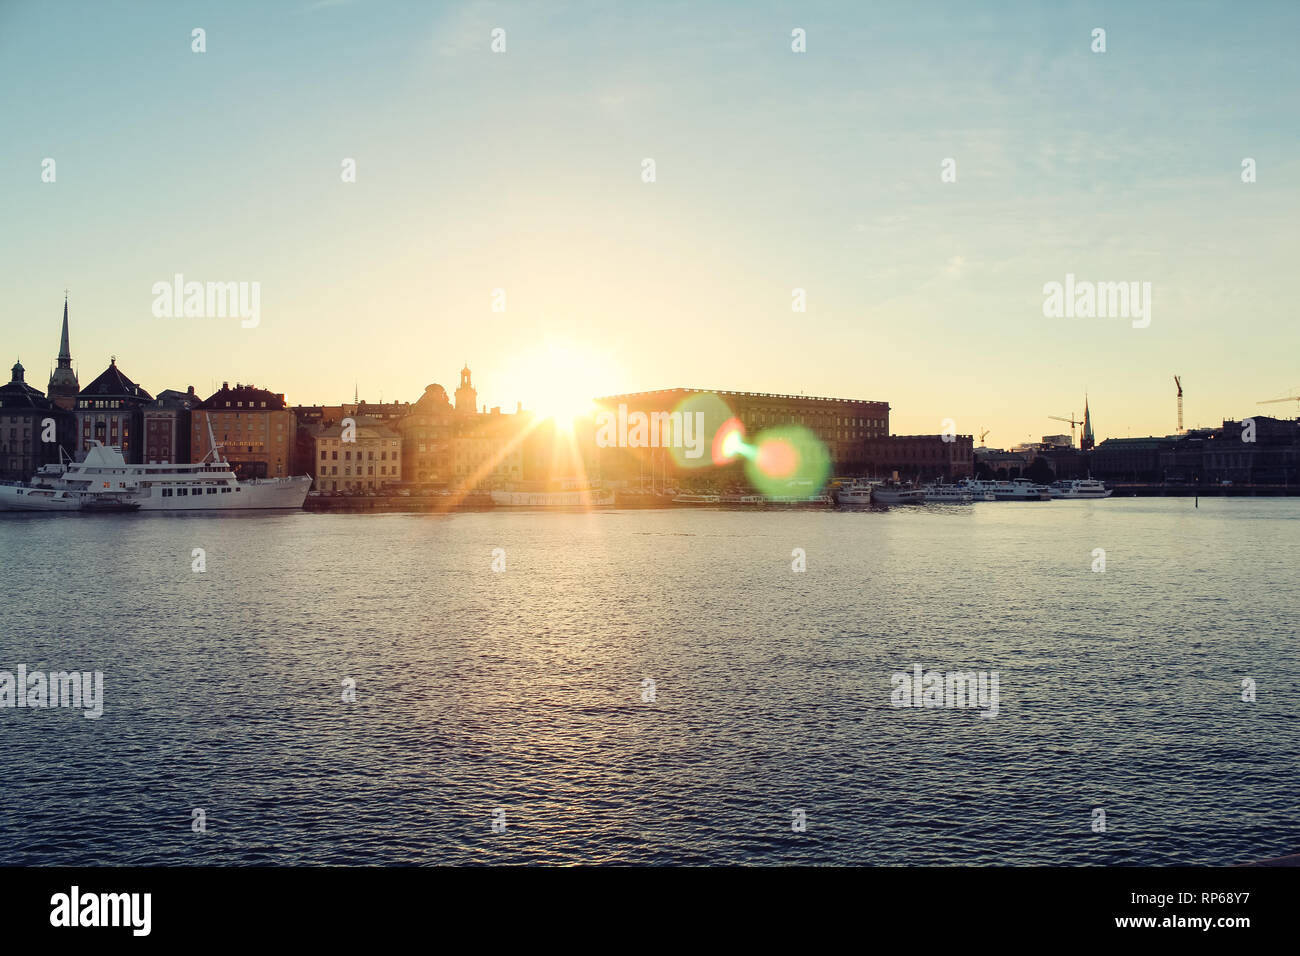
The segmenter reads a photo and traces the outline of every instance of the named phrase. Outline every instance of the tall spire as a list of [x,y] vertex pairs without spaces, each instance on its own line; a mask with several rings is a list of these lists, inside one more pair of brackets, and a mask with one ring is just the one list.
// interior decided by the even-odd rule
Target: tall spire
[[60,349],[58,357],[58,367],[71,369],[71,360],[69,336],[68,304],[66,292],[65,291],[65,303],[63,315],[61,339]]
[[1081,447],[1083,451],[1090,451],[1094,446],[1095,442],[1088,404],[1087,398],[1085,395],[1085,416],[1083,422],[1083,430],[1081,438]]

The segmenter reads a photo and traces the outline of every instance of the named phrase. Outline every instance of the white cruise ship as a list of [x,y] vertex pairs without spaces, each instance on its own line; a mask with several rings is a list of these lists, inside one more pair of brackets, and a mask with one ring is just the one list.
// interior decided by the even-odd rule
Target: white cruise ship
[[1093,499],[1109,497],[1112,493],[1101,481],[1089,478],[1054,482],[1049,488],[1051,496],[1058,499]]
[[250,509],[300,509],[312,484],[309,476],[238,481],[229,463],[214,455],[211,460],[190,464],[132,464],[126,462],[119,448],[94,442],[82,462],[43,466],[25,490],[27,498],[37,494],[76,498],[80,509],[83,502],[111,495],[120,502],[138,505],[138,510],[192,511]]
[[1051,500],[1052,496],[1048,486],[1034,483],[1024,478],[1018,478],[1011,481],[969,479],[962,482],[961,486],[974,493],[991,493],[996,501],[1032,501]]
[[985,492],[974,492],[963,486],[950,484],[934,483],[923,487],[927,503],[969,504],[976,500],[994,500],[993,494]]

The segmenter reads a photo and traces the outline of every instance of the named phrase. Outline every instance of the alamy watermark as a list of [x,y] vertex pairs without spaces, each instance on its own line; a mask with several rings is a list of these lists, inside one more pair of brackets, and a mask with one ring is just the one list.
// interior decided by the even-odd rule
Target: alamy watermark
[[696,459],[704,454],[705,416],[703,412],[688,413],[676,412],[629,412],[626,404],[620,403],[616,411],[602,410],[596,416],[596,443],[598,447],[642,448],[672,447],[685,449],[685,458]]
[[27,665],[19,664],[16,672],[0,671],[0,708],[59,708],[82,709],[87,719],[97,719],[103,714],[103,672],[56,672],[28,671]]
[[185,281],[183,274],[176,273],[171,281],[162,280],[153,284],[152,293],[155,297],[152,307],[153,316],[160,318],[217,318],[238,317],[243,328],[256,328],[260,322],[260,282],[211,282]]
[[999,704],[999,672],[974,671],[952,672],[925,671],[921,664],[914,664],[912,673],[896,672],[892,676],[891,706],[897,707],[956,708],[979,708],[981,717],[997,716]]
[[1043,316],[1050,318],[1131,318],[1133,328],[1147,328],[1151,321],[1151,282],[1096,282],[1085,280],[1076,281],[1074,273],[1067,273],[1064,283],[1052,281],[1043,285]]

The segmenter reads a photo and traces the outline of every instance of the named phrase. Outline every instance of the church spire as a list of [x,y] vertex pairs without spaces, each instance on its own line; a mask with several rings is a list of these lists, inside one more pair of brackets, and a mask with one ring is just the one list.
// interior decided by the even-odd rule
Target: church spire
[[58,367],[71,369],[71,360],[69,334],[68,306],[67,295],[65,291],[65,303],[63,315],[61,339],[60,349],[58,357]]
[[1094,447],[1095,441],[1087,398],[1085,395],[1085,416],[1083,422],[1083,429],[1081,439],[1081,449],[1084,451],[1089,451]]

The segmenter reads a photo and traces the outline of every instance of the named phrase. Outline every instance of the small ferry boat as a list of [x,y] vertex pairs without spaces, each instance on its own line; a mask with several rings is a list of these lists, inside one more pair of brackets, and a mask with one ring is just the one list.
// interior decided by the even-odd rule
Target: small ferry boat
[[1048,487],[1052,498],[1058,499],[1101,498],[1109,497],[1112,493],[1101,481],[1089,478],[1054,482]]
[[874,487],[871,493],[872,501],[881,504],[923,504],[926,500],[926,492],[922,489],[914,488],[904,485],[881,484]]
[[[976,500],[975,493],[959,485],[955,485],[935,483],[930,485],[923,486],[926,503],[969,504]],[[994,500],[992,495],[988,493],[980,493],[979,500]]]
[[838,490],[835,497],[838,504],[845,507],[865,507],[870,505],[872,501],[872,491],[877,482],[862,480],[857,480],[841,486]]
[[973,492],[991,493],[996,501],[1040,501],[1051,500],[1052,496],[1047,486],[1034,483],[1027,479],[1019,478],[1010,481],[969,479],[960,484]]

